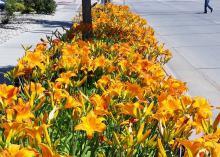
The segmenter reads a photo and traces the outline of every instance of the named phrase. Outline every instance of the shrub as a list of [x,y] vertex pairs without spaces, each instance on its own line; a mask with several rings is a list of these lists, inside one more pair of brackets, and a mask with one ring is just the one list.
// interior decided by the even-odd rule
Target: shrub
[[12,18],[12,16],[10,15],[5,14],[3,15],[2,15],[1,19],[1,23],[4,24],[8,24],[9,22]]
[[14,12],[23,12],[25,9],[25,7],[23,3],[21,2],[23,1],[11,0],[7,0],[5,4],[5,13],[4,13],[2,18],[1,21],[3,24],[7,24],[13,17]]
[[13,15],[14,11],[15,13],[15,8],[16,0],[7,0],[5,6],[5,10],[8,15]]
[[56,6],[57,6],[55,1],[53,0],[24,0],[24,3],[26,8],[26,12],[28,12],[32,9],[33,10],[37,12],[35,13],[42,14],[51,14],[55,12],[56,8]]
[[9,21],[13,18],[13,15],[15,11],[15,6],[16,0],[7,0],[5,4],[5,11],[2,18],[1,17],[1,22],[2,24],[6,24],[10,22]]
[[47,14],[51,14],[55,12],[56,8],[56,2],[53,0],[35,0],[34,4],[35,2],[34,8],[36,12],[42,14],[40,13]]
[[16,2],[14,5],[15,9],[15,11],[20,12],[24,12],[25,8],[26,9],[23,3]]
[[34,5],[34,0],[23,0],[23,3],[25,7],[25,10],[21,13],[30,13],[36,11],[33,9]]

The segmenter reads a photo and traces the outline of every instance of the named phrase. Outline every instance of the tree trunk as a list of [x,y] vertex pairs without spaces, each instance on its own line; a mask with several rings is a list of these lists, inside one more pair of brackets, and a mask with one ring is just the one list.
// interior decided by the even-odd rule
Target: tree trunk
[[92,38],[93,34],[92,33],[92,22],[91,7],[91,0],[82,0],[82,10],[83,22],[83,26],[84,28],[82,34],[83,32],[83,40],[85,40],[91,38]]

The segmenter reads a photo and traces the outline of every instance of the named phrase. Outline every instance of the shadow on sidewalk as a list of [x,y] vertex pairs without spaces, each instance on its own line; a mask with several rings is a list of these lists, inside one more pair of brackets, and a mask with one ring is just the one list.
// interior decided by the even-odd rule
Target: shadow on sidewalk
[[4,77],[4,74],[13,69],[15,67],[13,66],[9,66],[5,67],[0,67],[0,83],[3,84],[4,83],[8,85],[12,83],[8,80],[8,79]]
[[23,20],[31,21],[31,23],[38,24],[44,25],[42,26],[45,27],[49,28],[60,27],[65,27],[70,28],[72,26],[73,22],[71,21],[61,21],[53,20],[55,21],[51,20],[46,20],[36,19],[38,20],[34,19],[27,18]]
[[18,30],[22,28],[23,27],[15,26],[5,25],[0,23],[0,28],[6,29],[7,30],[11,30],[9,29],[14,30]]
[[66,22],[62,21],[56,21],[42,20],[38,20],[39,23],[43,24],[44,27],[65,27],[70,28],[72,26],[73,22],[71,21]]
[[72,3],[73,2],[60,1],[62,2],[58,2],[55,4],[60,5],[68,5]]

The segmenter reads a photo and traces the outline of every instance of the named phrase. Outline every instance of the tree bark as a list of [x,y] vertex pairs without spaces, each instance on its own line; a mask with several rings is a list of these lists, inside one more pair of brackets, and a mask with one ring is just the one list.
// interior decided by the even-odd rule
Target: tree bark
[[91,0],[82,0],[82,8],[83,24],[83,33],[82,31],[83,35],[83,40],[86,40],[93,37],[92,28],[92,22],[91,7]]

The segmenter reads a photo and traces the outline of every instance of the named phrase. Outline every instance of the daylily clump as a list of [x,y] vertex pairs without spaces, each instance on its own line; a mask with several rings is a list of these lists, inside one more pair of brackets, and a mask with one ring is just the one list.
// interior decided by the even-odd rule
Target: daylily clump
[[[0,85],[0,108],[1,116],[0,123],[1,143],[0,156],[41,156],[45,157],[74,156],[159,156],[165,157],[170,156],[209,156],[218,157],[220,146],[220,130],[218,126],[220,119],[220,115],[212,122],[212,107],[206,99],[201,97],[191,97],[186,95],[187,88],[185,83],[170,76],[165,73],[163,66],[171,57],[171,53],[158,43],[154,35],[154,30],[139,16],[131,12],[127,6],[109,4],[103,5],[97,5],[92,9],[93,21],[93,39],[82,41],[82,34],[83,24],[79,23],[75,24],[63,35],[38,44],[34,50],[27,49],[24,57],[19,60],[17,65],[9,74],[14,85]],[[197,139],[188,140],[194,131],[201,136]]]

